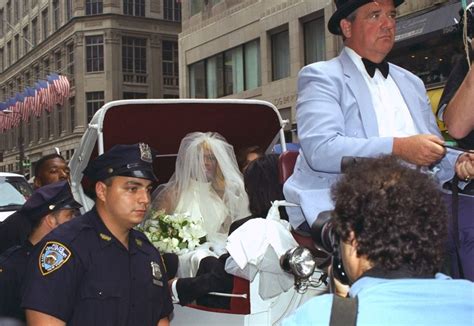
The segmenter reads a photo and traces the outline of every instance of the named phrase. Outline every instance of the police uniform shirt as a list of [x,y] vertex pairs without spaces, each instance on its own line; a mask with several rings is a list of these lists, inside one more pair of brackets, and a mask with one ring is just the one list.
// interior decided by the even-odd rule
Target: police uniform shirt
[[29,272],[25,280],[25,288],[22,304],[23,308],[39,311],[63,320],[69,325],[98,325],[102,326],[143,325],[156,325],[160,319],[169,316],[173,308],[167,284],[167,279],[160,254],[140,231],[131,230],[129,234],[129,246],[128,250],[113,236],[103,223],[94,207],[91,211],[55,229],[36,247],[29,264]]
[[33,247],[30,242],[26,241],[24,245],[12,247],[0,256],[0,317],[9,317],[24,321],[25,317],[24,310],[20,308],[21,300],[21,289],[30,253]]

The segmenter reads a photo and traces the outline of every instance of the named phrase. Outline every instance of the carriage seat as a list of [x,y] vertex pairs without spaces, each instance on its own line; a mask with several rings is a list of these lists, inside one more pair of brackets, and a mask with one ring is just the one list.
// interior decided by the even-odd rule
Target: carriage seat
[[282,153],[281,153],[279,157],[279,180],[281,184],[284,184],[287,179],[293,174],[294,169],[299,152],[297,151],[286,151]]

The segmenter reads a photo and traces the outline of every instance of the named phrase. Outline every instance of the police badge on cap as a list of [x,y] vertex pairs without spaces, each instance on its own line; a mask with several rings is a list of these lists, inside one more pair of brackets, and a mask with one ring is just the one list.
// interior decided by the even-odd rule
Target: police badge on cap
[[144,162],[152,163],[152,155],[151,150],[148,144],[143,143],[139,143],[140,154],[141,160],[146,161]]
[[104,153],[91,161],[83,173],[90,179],[94,181],[101,181],[114,176],[126,176],[147,179],[153,181],[157,180],[153,170],[153,159],[152,150],[147,143],[138,143],[131,145],[120,144],[114,146]]

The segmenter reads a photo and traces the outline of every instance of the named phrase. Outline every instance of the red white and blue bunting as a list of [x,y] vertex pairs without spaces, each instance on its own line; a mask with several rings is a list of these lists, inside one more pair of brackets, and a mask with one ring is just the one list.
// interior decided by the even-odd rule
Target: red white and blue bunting
[[0,130],[3,131],[19,126],[21,120],[26,121],[33,115],[37,117],[41,115],[44,110],[49,112],[53,109],[55,105],[63,105],[70,96],[70,83],[66,76],[55,74],[47,75],[46,80],[40,80],[35,83],[34,87],[27,87],[22,93],[18,93],[4,102],[0,102],[0,111],[8,110],[0,115]]

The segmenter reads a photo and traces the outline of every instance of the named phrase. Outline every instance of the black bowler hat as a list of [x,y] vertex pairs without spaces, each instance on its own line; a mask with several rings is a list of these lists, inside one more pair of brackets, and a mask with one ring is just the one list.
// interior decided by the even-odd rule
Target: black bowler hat
[[35,191],[18,212],[25,216],[32,224],[48,214],[61,209],[77,209],[83,206],[74,200],[69,183],[66,181],[59,181],[39,188]]
[[157,179],[153,171],[153,167],[152,163],[153,159],[152,151],[148,145],[144,143],[137,143],[139,144],[127,145],[116,145],[103,154],[91,161],[83,172],[87,177],[94,181],[102,181],[110,177],[117,176],[123,176],[147,179],[155,182]]
[[[340,27],[340,21],[345,18],[353,12],[358,8],[364,5],[376,1],[372,0],[335,0],[336,10],[333,14],[329,20],[328,25],[328,30],[333,34],[338,35],[342,35]],[[405,1],[403,0],[393,0],[394,6],[397,7]]]

